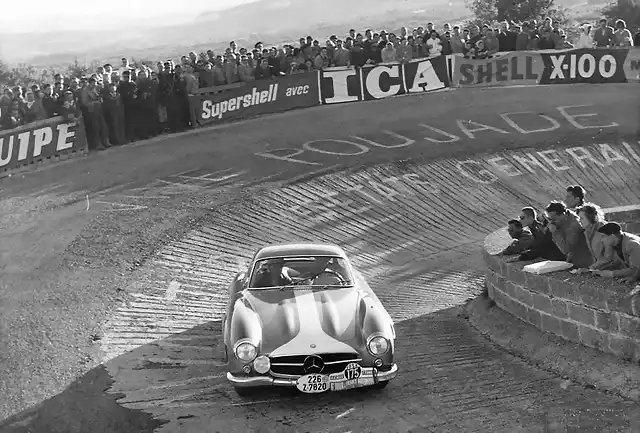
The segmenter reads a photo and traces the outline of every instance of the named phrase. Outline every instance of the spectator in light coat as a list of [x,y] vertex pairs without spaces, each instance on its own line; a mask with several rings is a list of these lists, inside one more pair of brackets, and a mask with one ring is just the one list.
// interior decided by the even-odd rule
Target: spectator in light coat
[[592,26],[590,25],[584,24],[578,28],[580,33],[578,41],[575,48],[594,48],[594,42],[591,36]]
[[614,270],[601,270],[596,272],[596,274],[605,277],[624,277],[627,283],[634,283],[640,280],[640,236],[629,233],[623,231],[620,225],[614,222],[610,222],[599,228],[599,232],[605,235],[605,245],[612,248],[619,259],[623,261],[624,265],[624,269]]
[[614,253],[613,249],[607,246],[605,240],[606,236],[598,231],[602,227],[606,224],[604,213],[600,207],[592,203],[587,203],[575,210],[579,217],[580,223],[584,230],[584,235],[590,252],[594,261],[591,265],[589,269],[596,270],[615,269],[619,269],[623,264]]
[[587,245],[583,229],[576,214],[567,208],[563,202],[554,201],[549,204],[545,210],[549,221],[548,227],[554,242],[558,248],[566,257],[568,262],[572,263],[576,268],[585,268],[590,266],[594,261]]
[[499,255],[517,255],[529,249],[533,241],[533,235],[528,227],[523,227],[522,221],[513,219],[508,222],[508,232],[513,240],[510,245],[505,248]]
[[613,46],[618,47],[629,47],[633,46],[633,37],[630,31],[626,27],[626,23],[623,19],[618,19],[615,24],[616,29],[613,35]]
[[382,51],[381,53],[381,57],[382,63],[388,63],[395,62],[397,54],[392,42],[387,42],[386,46],[385,47]]
[[435,30],[431,30],[429,39],[424,42],[428,50],[428,56],[432,57],[441,55],[442,51],[442,44],[437,32]]

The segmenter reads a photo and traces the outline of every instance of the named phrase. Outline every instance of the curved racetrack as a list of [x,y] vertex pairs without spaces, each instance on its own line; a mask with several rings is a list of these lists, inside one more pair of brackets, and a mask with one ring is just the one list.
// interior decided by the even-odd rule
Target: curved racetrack
[[[2,180],[2,229],[10,235],[0,251],[8,261],[6,293],[42,285],[42,270],[53,269],[45,285],[61,296],[44,300],[48,317],[65,324],[56,333],[61,341],[79,341],[100,323],[98,334],[71,356],[54,337],[42,355],[31,358],[31,368],[0,357],[19,374],[3,374],[2,391],[14,395],[0,409],[9,419],[0,426],[1,432],[214,432],[542,432],[569,431],[640,432],[640,410],[636,404],[567,382],[529,365],[491,345],[460,316],[462,304],[482,291],[483,271],[480,251],[485,237],[526,205],[541,207],[552,198],[562,198],[567,184],[579,183],[589,191],[590,198],[606,207],[640,204],[639,105],[632,85],[573,86],[453,91],[287,113],[114,150],[28,175]],[[240,399],[226,382],[220,354],[220,323],[228,283],[257,247],[270,243],[319,240],[343,245],[397,322],[399,377],[378,393],[346,392],[310,396],[275,390],[261,392],[253,399]],[[9,326],[42,326],[43,318],[25,318],[9,317]],[[63,372],[59,365],[84,354],[93,360]],[[38,306],[14,295],[16,306],[35,311]],[[66,381],[80,371],[83,376],[69,386]]]

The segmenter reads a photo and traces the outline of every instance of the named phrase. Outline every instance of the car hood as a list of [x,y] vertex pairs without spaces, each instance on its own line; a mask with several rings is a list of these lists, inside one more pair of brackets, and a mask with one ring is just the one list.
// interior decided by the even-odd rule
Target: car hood
[[358,317],[361,294],[355,287],[321,290],[290,289],[280,290],[247,290],[244,296],[261,320],[262,328],[262,337],[261,352],[274,356],[329,352],[334,353],[353,352],[361,332],[357,324],[361,322]]

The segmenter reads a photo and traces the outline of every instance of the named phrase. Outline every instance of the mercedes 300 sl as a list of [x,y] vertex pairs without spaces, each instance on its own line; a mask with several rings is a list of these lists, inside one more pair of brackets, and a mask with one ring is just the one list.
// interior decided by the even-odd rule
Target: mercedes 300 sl
[[268,246],[256,252],[247,271],[238,273],[229,287],[229,297],[223,325],[225,356],[228,367],[227,377],[240,395],[245,395],[255,386],[282,386],[295,387],[306,394],[366,387],[384,388],[396,375],[398,367],[394,362],[394,348],[395,332],[393,321],[361,274],[354,269],[343,250],[338,246],[322,244],[291,244]]

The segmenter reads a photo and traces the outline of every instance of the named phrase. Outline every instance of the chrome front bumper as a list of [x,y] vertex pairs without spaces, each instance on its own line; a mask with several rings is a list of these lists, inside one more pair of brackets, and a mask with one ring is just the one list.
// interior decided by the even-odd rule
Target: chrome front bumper
[[[274,378],[270,376],[259,376],[249,377],[235,376],[229,372],[227,374],[227,379],[237,387],[248,387],[271,386],[280,386],[295,387],[297,379],[292,379]],[[397,364],[394,363],[390,370],[376,373],[377,382],[381,382],[391,380],[397,376],[398,369]]]

